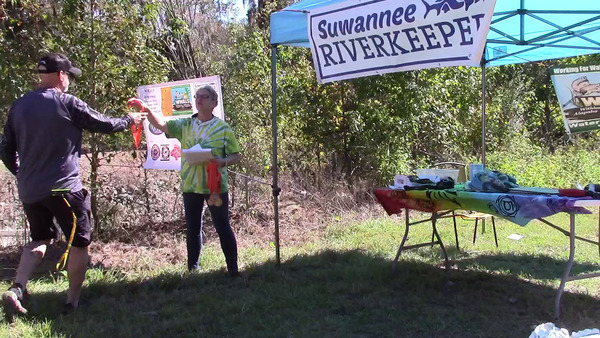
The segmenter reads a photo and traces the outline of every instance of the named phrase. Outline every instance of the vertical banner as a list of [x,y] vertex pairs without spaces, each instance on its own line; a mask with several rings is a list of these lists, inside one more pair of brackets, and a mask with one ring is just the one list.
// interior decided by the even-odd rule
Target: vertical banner
[[[188,118],[193,114],[197,113],[194,96],[196,91],[202,86],[212,86],[219,96],[218,104],[212,114],[224,120],[224,115],[220,76],[208,77],[165,83],[141,86],[137,88],[138,97],[143,100],[150,109],[155,112],[162,112],[165,120],[184,118]],[[147,159],[143,166],[146,169],[180,170],[181,166],[181,144],[177,139],[169,138],[161,131],[155,128],[146,120],[144,125],[147,147]]]
[[569,66],[558,66],[550,69],[551,76],[564,119],[565,127],[568,133],[576,133],[600,129],[600,65],[573,65]]
[[446,66],[478,66],[481,60],[496,0],[412,0],[394,1],[372,0],[349,0],[310,10],[308,17],[308,33],[318,82],[321,83],[386,73]]

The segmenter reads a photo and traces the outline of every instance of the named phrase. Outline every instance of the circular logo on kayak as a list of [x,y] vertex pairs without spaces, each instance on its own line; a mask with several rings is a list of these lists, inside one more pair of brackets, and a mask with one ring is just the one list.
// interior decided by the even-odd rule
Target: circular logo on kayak
[[513,197],[508,195],[502,195],[496,199],[495,205],[496,209],[501,215],[509,217],[515,217],[520,209],[519,205]]

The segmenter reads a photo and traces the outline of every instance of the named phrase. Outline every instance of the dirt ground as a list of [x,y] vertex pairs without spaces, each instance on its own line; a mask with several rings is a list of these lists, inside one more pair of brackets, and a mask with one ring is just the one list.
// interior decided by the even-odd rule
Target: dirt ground
[[[95,220],[94,241],[90,247],[92,266],[101,266],[107,268],[132,269],[143,268],[147,262],[175,264],[183,264],[186,258],[185,241],[185,227],[178,172],[142,169],[143,158],[138,153],[133,157],[131,153],[105,154],[98,176],[99,187],[97,193],[100,220]],[[367,218],[374,214],[381,216],[382,212],[368,194],[359,201],[342,186],[328,188],[318,192],[295,179],[283,175],[280,179],[281,193],[279,197],[280,241],[281,247],[297,245],[321,237],[327,226],[333,220]],[[271,188],[267,183],[272,179],[234,173],[229,177],[231,222],[240,247],[270,247],[274,239],[274,211]],[[1,166],[0,171],[0,231],[10,230],[17,233],[11,245],[0,247],[0,279],[14,277],[21,247],[27,241],[26,222],[18,197],[15,178]],[[50,271],[65,248],[65,242],[60,242],[50,247],[44,264],[38,271]],[[219,241],[207,211],[206,225],[203,231],[205,244]],[[89,160],[81,157],[81,175],[85,188],[90,189]]]

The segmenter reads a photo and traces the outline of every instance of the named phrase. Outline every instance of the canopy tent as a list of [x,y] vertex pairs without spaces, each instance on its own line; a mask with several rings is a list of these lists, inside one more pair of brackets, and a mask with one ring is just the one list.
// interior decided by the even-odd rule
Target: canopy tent
[[[482,163],[485,163],[485,66],[497,66],[600,53],[600,6],[597,0],[497,0],[486,42],[485,52],[481,61],[482,73]],[[278,198],[280,189],[278,185],[277,147],[276,71],[277,49],[279,45],[303,47],[310,47],[308,32],[308,14],[311,10],[345,1],[346,0],[304,0],[275,13],[271,14],[270,28],[272,51],[272,121],[273,143],[273,182],[276,258],[280,263],[279,236]],[[436,3],[466,3],[473,0],[436,0]],[[403,0],[386,0],[401,3]]]
[[[600,53],[600,6],[596,0],[575,0],[571,1],[553,0],[497,0],[495,7],[493,20],[488,34],[485,55],[485,64],[491,66],[521,63],[596,53]],[[272,45],[280,45],[304,47],[310,47],[308,37],[307,14],[312,9],[337,3],[346,0],[304,0],[271,15],[270,32]]]

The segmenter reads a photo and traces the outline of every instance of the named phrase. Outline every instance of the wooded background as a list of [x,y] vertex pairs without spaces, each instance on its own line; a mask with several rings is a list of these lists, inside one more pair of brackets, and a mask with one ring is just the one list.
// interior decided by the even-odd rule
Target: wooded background
[[[289,5],[290,1],[249,0],[245,20],[235,21],[233,2],[205,0],[24,0],[20,1],[0,0],[0,123],[4,125],[10,104],[36,84],[38,78],[34,71],[37,62],[45,52],[64,52],[84,73],[69,90],[105,115],[124,116],[126,99],[135,95],[136,86],[214,75],[221,76],[225,114],[239,139],[244,158],[233,170],[270,182],[272,145],[271,128],[271,60],[269,38],[269,17],[272,12]],[[481,155],[481,68],[454,67],[395,73],[321,85],[317,84],[309,49],[281,47],[278,58],[278,112],[280,169],[285,177],[307,190],[325,191],[342,182],[349,191],[360,192],[391,183],[394,174],[405,173],[443,161],[478,163]],[[521,185],[570,187],[576,182],[587,183],[600,180],[599,131],[567,136],[549,73],[549,66],[600,62],[599,54],[582,57],[488,68],[486,78],[487,129],[486,134],[488,167],[513,174]],[[99,169],[110,162],[116,151],[128,151],[135,158],[141,154],[134,151],[130,133],[122,133],[108,136],[86,133],[84,149],[91,168],[85,182],[91,186],[95,215],[98,220],[98,192],[112,183],[99,175]]]

